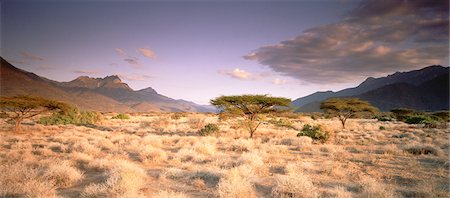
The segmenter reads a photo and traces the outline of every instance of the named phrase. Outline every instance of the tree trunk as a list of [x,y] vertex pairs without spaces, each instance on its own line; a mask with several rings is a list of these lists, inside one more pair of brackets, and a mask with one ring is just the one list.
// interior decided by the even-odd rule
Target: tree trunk
[[16,132],[21,131],[21,125],[22,119],[17,119],[15,122],[15,130]]
[[346,118],[342,116],[340,116],[338,117],[341,122],[343,130],[344,128],[345,130],[345,126]]

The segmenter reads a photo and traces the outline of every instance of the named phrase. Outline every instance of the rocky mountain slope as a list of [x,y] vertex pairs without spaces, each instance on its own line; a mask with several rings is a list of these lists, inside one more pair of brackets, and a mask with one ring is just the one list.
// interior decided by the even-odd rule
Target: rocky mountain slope
[[63,101],[73,104],[83,109],[100,111],[127,112],[168,112],[176,111],[199,112],[210,112],[216,110],[208,106],[204,106],[182,100],[177,100],[158,94],[152,87],[136,91],[132,89],[117,76],[115,75],[102,78],[92,78],[85,76],[81,76],[69,82],[58,82],[41,77],[35,74],[15,67],[1,57],[0,82],[0,90],[1,96],[10,96],[22,94],[36,95]]

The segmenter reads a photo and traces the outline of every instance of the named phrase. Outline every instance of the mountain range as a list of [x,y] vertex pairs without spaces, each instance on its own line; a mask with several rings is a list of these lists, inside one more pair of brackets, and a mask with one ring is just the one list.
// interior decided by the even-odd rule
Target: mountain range
[[[75,105],[82,109],[108,112],[216,112],[216,108],[206,105],[199,105],[189,101],[173,99],[160,94],[151,87],[139,90],[133,90],[116,75],[108,76],[101,78],[93,78],[86,76],[81,76],[69,82],[60,82],[48,79],[15,67],[1,57],[0,78],[0,96],[11,96],[23,94],[28,95],[35,95],[67,102]],[[394,108],[410,108],[425,111],[449,110],[449,67],[434,65],[422,69],[405,72],[399,72],[383,77],[377,78],[369,77],[356,87],[344,89],[336,92],[331,91],[319,92],[294,100],[292,104],[298,112],[320,112],[320,103],[328,98],[339,97],[354,97],[366,100],[383,111],[388,111]]]
[[292,104],[299,112],[315,112],[320,111],[320,103],[328,98],[341,97],[354,97],[369,101],[373,105],[377,107],[382,111],[388,111],[395,108],[408,108],[425,111],[449,110],[449,67],[445,67],[438,65],[433,65],[421,69],[405,72],[399,72],[383,77],[377,78],[369,77],[356,87],[345,89],[335,92],[331,91],[321,92],[317,92],[307,96],[299,98],[293,101]]
[[196,103],[183,100],[176,100],[157,93],[154,89],[150,87],[136,91],[132,89],[116,75],[108,76],[104,78],[93,78],[86,76],[81,76],[69,82],[59,82],[42,77],[30,72],[15,67],[1,57],[0,80],[0,90],[1,96],[11,96],[23,94],[28,95],[35,95],[67,102],[75,105],[82,109],[106,112],[202,112],[214,112],[217,110],[211,106],[194,104]]

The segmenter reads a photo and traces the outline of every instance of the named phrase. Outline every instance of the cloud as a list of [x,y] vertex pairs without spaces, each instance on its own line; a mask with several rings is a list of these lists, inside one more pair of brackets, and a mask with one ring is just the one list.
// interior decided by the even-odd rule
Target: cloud
[[273,80],[272,83],[276,85],[282,85],[287,83],[287,80],[277,78]]
[[152,77],[148,75],[132,74],[120,74],[118,75],[121,79],[129,81],[143,81],[151,79]]
[[142,64],[140,63],[138,58],[136,57],[131,56],[126,53],[126,51],[120,48],[115,48],[115,51],[120,55],[124,57],[124,59],[123,60],[135,68],[141,68],[142,66]]
[[96,74],[99,72],[92,70],[75,70],[72,72],[79,74]]
[[143,55],[153,60],[155,60],[157,57],[154,51],[153,51],[147,47],[143,48],[139,48],[137,51],[141,53]]
[[43,61],[44,59],[44,58],[33,54],[26,51],[23,51],[19,52],[19,53],[22,58],[23,58],[34,61]]
[[247,59],[257,61],[263,65],[267,65],[276,72],[293,77],[307,83],[344,83],[362,79],[366,77],[394,72],[415,69],[434,64],[449,65],[449,1],[432,1],[372,0],[362,1],[360,5],[337,23],[318,26],[305,31],[294,39],[283,41],[275,45],[263,46],[243,57]]
[[124,50],[120,48],[116,48],[115,51],[120,55],[127,56],[127,54]]
[[23,65],[30,65],[30,63],[25,61],[12,60],[8,60],[8,62],[12,64]]
[[233,69],[235,70],[229,71],[219,71],[220,74],[223,74],[231,77],[236,79],[245,80],[251,80],[255,79],[253,77],[254,75],[246,71],[242,70],[238,68]]
[[273,72],[267,72],[251,73],[247,71],[237,68],[236,68],[232,70],[219,70],[218,73],[221,74],[226,75],[235,79],[244,80],[257,80],[269,77],[273,75]]
[[128,58],[124,59],[124,61],[132,65],[136,65],[135,66],[139,65],[138,59],[133,57]]

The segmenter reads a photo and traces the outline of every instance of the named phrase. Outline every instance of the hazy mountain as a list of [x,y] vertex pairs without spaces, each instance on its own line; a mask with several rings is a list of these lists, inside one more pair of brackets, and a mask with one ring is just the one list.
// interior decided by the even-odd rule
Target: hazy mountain
[[210,108],[190,102],[181,100],[176,100],[159,94],[152,88],[148,88],[136,91],[132,89],[117,76],[115,75],[102,78],[92,78],[85,76],[81,76],[69,82],[58,82],[41,77],[35,74],[15,67],[1,57],[0,84],[0,90],[1,96],[11,96],[21,94],[38,95],[44,97],[60,100],[76,105],[80,108],[84,109],[100,111],[129,112],[147,112],[152,111],[156,112],[179,111],[202,112],[208,112],[215,111],[215,108]]
[[419,70],[415,70],[407,72],[397,72],[391,75],[379,78],[368,78],[357,87],[345,89],[337,92],[319,92],[297,99],[292,102],[294,106],[298,107],[298,111],[304,112],[319,111],[320,102],[332,97],[356,97],[367,100],[379,108],[384,111],[388,111],[393,108],[405,107],[428,111],[432,111],[445,109],[449,109],[448,100],[449,102],[449,82],[448,78],[449,74],[449,68],[440,66],[433,65]]

